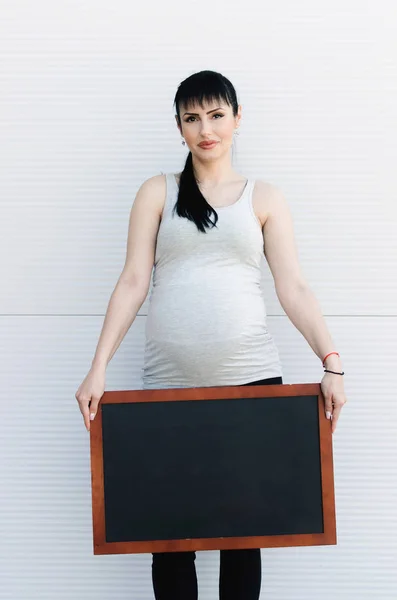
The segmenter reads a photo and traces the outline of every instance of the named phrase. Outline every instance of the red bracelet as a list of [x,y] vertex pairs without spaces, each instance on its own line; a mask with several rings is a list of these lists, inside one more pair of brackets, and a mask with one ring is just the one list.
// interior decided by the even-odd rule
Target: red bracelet
[[330,353],[326,355],[322,362],[323,366],[325,366],[324,364],[326,359],[331,355],[334,354],[338,355],[340,357],[339,353],[335,351],[334,352],[330,352]]

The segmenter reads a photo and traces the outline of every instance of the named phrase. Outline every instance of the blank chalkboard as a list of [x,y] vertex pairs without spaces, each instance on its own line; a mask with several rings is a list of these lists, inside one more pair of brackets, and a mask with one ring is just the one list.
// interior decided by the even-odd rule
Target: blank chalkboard
[[91,448],[94,542],[94,554],[123,553],[332,544],[336,543],[331,424],[325,417],[320,384],[268,385],[104,392],[95,421],[91,425]]

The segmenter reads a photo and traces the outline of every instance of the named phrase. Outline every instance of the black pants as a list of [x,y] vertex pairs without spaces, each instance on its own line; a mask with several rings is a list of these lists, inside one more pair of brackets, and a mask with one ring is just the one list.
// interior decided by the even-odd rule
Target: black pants
[[[196,552],[192,551],[184,551],[182,552],[167,552],[153,553],[152,568],[152,576],[153,588],[156,600],[198,600],[198,588],[195,565]],[[219,596],[219,600],[258,600],[260,595],[261,581],[261,553],[259,548],[253,549],[238,549],[220,550]],[[282,384],[282,377],[274,377],[248,383],[243,385],[255,385]]]

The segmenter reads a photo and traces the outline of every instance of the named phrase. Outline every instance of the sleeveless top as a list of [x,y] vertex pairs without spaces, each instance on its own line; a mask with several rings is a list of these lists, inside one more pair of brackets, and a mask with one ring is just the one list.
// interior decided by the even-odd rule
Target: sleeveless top
[[255,182],[249,178],[239,199],[232,205],[215,208],[218,215],[217,227],[207,229],[205,233],[198,231],[195,223],[171,211],[177,201],[178,185],[173,173],[166,173],[167,195],[157,238],[152,285],[145,328],[146,338],[144,355],[143,378],[143,389],[240,385],[265,378],[283,376],[277,347],[267,328],[266,309],[261,284],[264,255],[262,229],[253,209],[252,194]]

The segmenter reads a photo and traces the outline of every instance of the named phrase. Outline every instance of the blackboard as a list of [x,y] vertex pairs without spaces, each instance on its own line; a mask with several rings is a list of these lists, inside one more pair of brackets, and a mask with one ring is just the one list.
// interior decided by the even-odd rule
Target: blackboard
[[91,425],[91,460],[94,554],[102,554],[332,544],[336,542],[331,422],[325,418],[320,383],[149,390],[106,391],[101,400],[96,418]]

